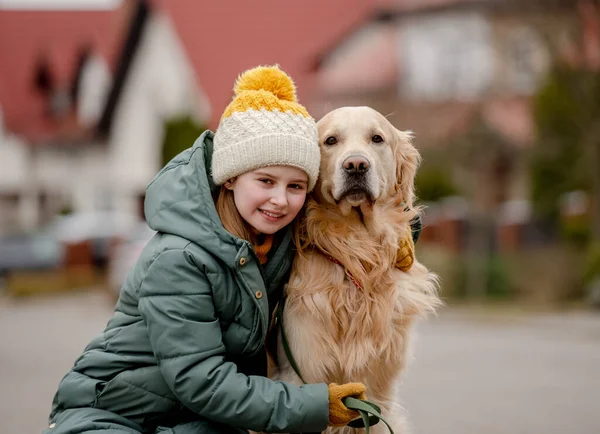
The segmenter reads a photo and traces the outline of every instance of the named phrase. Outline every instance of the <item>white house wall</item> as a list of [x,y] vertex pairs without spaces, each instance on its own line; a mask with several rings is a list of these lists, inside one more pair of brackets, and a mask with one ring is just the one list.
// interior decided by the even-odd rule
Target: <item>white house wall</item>
[[72,188],[72,195],[73,205],[75,209],[82,211],[104,210],[111,207],[110,198],[110,189],[107,174],[109,171],[106,149],[104,145],[91,144],[80,150],[78,157],[78,166],[72,169],[72,180],[74,184]]
[[206,98],[196,86],[193,72],[175,31],[167,16],[156,14],[151,17],[146,27],[124,86],[114,118],[109,145],[110,179],[117,208],[124,212],[137,212],[139,204],[137,200],[145,191],[145,187],[161,167],[161,149],[164,132],[164,120],[187,114],[201,120],[207,119],[210,113]]
[[5,192],[19,190],[27,181],[26,174],[27,176],[28,153],[25,143],[14,136],[4,136],[0,135],[0,191]]
[[107,178],[109,171],[105,147],[101,144],[83,143],[74,148],[66,147],[53,147],[41,148],[33,153],[34,172],[36,176],[36,183],[39,187],[39,193],[45,193],[52,197],[60,197],[62,206],[70,208],[76,211],[90,211],[104,209],[110,206],[109,195],[109,183]]
[[455,99],[462,100],[471,100],[479,98],[490,88],[494,78],[495,56],[493,49],[491,26],[486,16],[477,12],[457,12],[413,18],[402,23],[399,38],[400,61],[403,77],[399,82],[401,94],[413,100],[427,100],[431,101]]
[[79,99],[77,107],[77,117],[80,123],[89,128],[98,122],[104,108],[112,80],[108,66],[104,58],[97,54],[92,54],[84,65],[81,74],[81,79],[79,85]]
[[0,234],[30,229],[34,227],[36,222],[36,213],[35,204],[32,209],[27,192],[31,191],[32,183],[28,175],[30,173],[28,149],[25,143],[16,136],[6,133],[3,124],[2,113],[0,109]]
[[543,38],[534,25],[517,20],[499,20],[479,11],[463,11],[426,15],[408,19],[399,23],[398,49],[401,74],[398,81],[400,95],[413,100],[436,102],[451,100],[474,101],[505,94],[529,96],[536,92],[550,68],[550,56]]

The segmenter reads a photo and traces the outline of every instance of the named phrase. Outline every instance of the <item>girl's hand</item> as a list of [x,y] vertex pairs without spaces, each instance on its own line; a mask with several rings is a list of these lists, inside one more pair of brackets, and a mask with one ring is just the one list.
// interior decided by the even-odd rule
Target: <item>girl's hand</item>
[[361,416],[357,411],[348,409],[341,400],[347,397],[353,397],[359,399],[366,399],[366,388],[364,384],[360,383],[348,383],[341,385],[334,383],[328,385],[329,391],[329,426],[345,426],[351,421]]

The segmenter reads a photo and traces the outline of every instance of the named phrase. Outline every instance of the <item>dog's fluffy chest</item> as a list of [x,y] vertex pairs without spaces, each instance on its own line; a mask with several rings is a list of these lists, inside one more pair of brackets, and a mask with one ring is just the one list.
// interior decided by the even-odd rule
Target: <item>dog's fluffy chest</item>
[[401,315],[393,299],[389,300],[366,297],[358,292],[356,298],[349,304],[342,304],[330,299],[322,298],[323,305],[320,310],[324,313],[324,319],[320,325],[327,327],[337,323],[336,336],[332,336],[332,349],[337,356],[336,376],[339,381],[351,381],[351,378],[363,378],[371,370],[387,370],[398,363],[401,352],[397,346],[403,340],[399,328],[395,326],[401,322]]
[[[428,297],[419,295],[430,290],[426,268],[416,263],[408,273],[395,269],[401,237],[409,236],[408,223],[411,216],[398,206],[380,205],[374,209],[372,218],[359,219],[340,216],[313,203],[308,205],[305,227],[305,245],[296,256],[288,288],[284,319],[285,334],[293,356],[304,380],[309,383],[361,381],[368,385],[370,391],[382,401],[403,369],[411,323],[418,311],[428,303]],[[278,357],[281,362],[282,379],[298,380],[279,344]]]
[[356,287],[345,274],[343,268],[336,266],[331,268],[326,278],[292,282],[292,290],[288,292],[290,309],[286,308],[286,333],[291,333],[291,347],[303,375],[307,381],[344,382],[368,377],[371,371],[397,373],[401,368],[405,330],[402,312],[397,295],[397,289],[394,284],[388,290],[377,293],[364,292]]

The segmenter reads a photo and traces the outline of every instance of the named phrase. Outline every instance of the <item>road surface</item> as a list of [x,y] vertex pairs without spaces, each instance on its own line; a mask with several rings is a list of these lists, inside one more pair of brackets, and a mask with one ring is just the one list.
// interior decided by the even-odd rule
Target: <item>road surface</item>
[[[565,434],[600,434],[600,315],[584,312],[565,314],[533,314],[466,309],[446,308],[439,317],[419,325],[417,338],[414,342],[414,360],[405,374],[402,389],[402,399],[409,415],[414,434]],[[52,398],[58,382],[91,338],[101,331],[111,314],[111,301],[101,292],[89,291],[45,298],[35,297],[16,301],[0,297],[0,433],[15,434],[39,433],[46,425]]]

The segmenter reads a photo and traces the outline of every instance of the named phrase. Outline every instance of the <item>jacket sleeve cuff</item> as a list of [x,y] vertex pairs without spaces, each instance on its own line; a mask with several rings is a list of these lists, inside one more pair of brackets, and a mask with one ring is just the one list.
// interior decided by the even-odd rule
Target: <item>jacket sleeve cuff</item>
[[303,393],[307,396],[306,403],[306,417],[303,432],[319,432],[323,431],[327,428],[329,421],[329,394],[327,384],[323,383],[317,384],[309,384],[301,386]]

